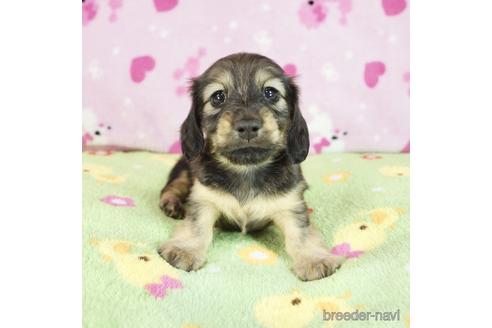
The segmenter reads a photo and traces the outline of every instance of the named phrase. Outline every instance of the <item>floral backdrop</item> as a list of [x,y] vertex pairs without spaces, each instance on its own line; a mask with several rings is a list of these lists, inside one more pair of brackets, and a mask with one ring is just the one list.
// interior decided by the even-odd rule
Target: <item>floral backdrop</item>
[[270,57],[283,67],[287,74],[296,76],[301,89],[301,108],[310,128],[311,154],[333,151],[374,151],[409,152],[409,0],[255,0],[241,1],[219,0],[87,0],[82,2],[83,46],[83,123],[82,140],[84,149],[110,148],[179,152],[179,128],[190,107],[190,100],[187,93],[189,79],[198,75],[217,59],[234,52],[256,52]]

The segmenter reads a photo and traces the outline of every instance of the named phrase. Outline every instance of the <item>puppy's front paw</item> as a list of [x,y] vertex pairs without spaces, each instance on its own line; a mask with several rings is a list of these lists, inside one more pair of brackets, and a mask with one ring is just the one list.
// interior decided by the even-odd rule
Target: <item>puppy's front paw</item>
[[168,216],[175,219],[183,219],[185,215],[185,211],[184,206],[179,198],[173,195],[171,195],[164,193],[161,197],[159,204],[159,206],[167,216]]
[[193,271],[197,270],[203,266],[205,260],[200,254],[196,254],[177,245],[173,243],[165,243],[159,248],[158,252],[160,256],[170,264],[175,267],[182,270],[187,271]]
[[328,254],[320,258],[318,257],[314,258],[308,257],[298,260],[294,265],[293,270],[300,280],[307,281],[315,280],[330,276],[338,269],[340,268],[345,258],[331,255],[332,254]]

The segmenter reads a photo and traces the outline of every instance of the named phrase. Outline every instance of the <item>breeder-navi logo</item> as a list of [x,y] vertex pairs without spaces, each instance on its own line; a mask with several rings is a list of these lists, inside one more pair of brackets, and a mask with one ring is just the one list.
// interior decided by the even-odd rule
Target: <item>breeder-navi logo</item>
[[323,309],[323,321],[368,321],[372,320],[379,321],[400,321],[400,311],[399,309],[393,312],[388,311],[386,312],[359,312],[359,309],[352,312],[330,312]]

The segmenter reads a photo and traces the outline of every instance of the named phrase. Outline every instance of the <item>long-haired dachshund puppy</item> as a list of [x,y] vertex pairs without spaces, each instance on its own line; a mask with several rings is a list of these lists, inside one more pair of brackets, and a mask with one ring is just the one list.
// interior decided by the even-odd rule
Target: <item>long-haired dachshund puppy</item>
[[214,226],[238,229],[244,233],[261,229],[273,222],[284,233],[286,250],[293,262],[293,271],[302,280],[315,280],[331,275],[342,263],[341,258],[331,255],[320,235],[310,222],[303,194],[307,187],[299,164],[306,158],[309,148],[308,128],[298,105],[298,88],[276,63],[266,57],[254,54],[241,53],[228,56],[217,61],[199,77],[193,80],[191,91],[192,99],[191,109],[181,128],[181,145],[184,156],[180,159],[170,173],[168,181],[161,193],[160,206],[167,215],[176,219],[184,219],[177,227],[172,237],[159,248],[159,254],[171,265],[187,271],[200,269],[205,263],[207,246],[212,242]]

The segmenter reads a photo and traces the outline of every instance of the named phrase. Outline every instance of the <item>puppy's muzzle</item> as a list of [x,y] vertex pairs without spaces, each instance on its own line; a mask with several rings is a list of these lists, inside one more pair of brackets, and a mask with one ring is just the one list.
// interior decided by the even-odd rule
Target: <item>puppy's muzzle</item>
[[240,138],[245,139],[249,142],[251,140],[257,137],[258,133],[262,126],[261,120],[257,119],[243,119],[238,121],[234,123],[234,128],[237,132]]

